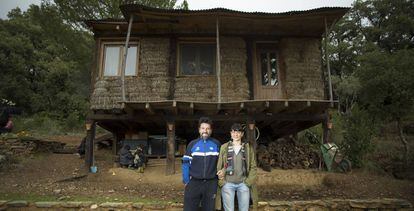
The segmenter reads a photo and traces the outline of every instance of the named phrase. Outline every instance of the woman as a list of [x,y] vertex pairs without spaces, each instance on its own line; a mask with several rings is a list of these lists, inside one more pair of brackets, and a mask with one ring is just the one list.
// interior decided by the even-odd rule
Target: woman
[[223,201],[223,206],[226,211],[234,211],[234,204],[235,194],[237,194],[238,202],[238,211],[248,211],[250,199],[252,199],[254,209],[257,209],[257,191],[255,187],[256,175],[257,170],[256,161],[254,150],[248,143],[243,143],[242,138],[244,134],[242,126],[236,122],[231,128],[231,140],[221,146],[217,168],[219,179],[219,189],[218,193],[223,197],[217,197],[216,209],[221,209],[221,198]]

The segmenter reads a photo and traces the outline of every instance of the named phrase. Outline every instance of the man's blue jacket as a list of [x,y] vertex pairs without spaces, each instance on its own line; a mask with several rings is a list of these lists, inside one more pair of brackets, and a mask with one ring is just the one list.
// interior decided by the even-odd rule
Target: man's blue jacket
[[199,138],[191,141],[187,148],[186,152],[182,159],[182,169],[183,183],[186,184],[190,181],[190,178],[201,179],[212,179],[216,178],[216,169],[220,147],[220,142],[215,139],[211,137],[205,140]]

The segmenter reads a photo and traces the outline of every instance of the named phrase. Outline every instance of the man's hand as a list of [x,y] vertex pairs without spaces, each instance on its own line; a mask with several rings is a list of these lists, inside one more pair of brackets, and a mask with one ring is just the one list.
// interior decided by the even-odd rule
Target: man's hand
[[220,180],[224,179],[225,173],[224,174],[224,169],[222,169],[218,171],[217,174],[219,180]]

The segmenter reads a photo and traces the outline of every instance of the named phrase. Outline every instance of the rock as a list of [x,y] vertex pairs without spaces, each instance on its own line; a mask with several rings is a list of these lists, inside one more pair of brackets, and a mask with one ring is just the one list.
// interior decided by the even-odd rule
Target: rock
[[10,207],[24,207],[28,206],[28,202],[23,200],[14,200],[16,201],[11,201],[7,203],[7,206]]
[[62,193],[62,189],[57,189],[53,190],[53,193],[57,195]]
[[94,204],[90,206],[90,209],[97,209],[98,207],[98,205],[96,204]]
[[51,208],[59,204],[58,202],[35,202],[35,206],[39,208]]

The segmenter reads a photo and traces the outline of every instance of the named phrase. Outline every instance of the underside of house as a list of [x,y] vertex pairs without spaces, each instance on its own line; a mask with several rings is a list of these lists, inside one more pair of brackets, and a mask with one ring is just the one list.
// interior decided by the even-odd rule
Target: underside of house
[[115,134],[118,140],[130,139],[135,134],[160,135],[166,135],[168,141],[166,154],[170,173],[174,171],[171,163],[176,152],[176,136],[188,142],[198,136],[198,119],[205,115],[213,120],[213,136],[224,142],[229,138],[229,131],[231,124],[238,122],[246,125],[246,139],[254,144],[293,134],[310,127],[324,122],[324,129],[329,118],[326,109],[335,105],[331,92],[328,68],[322,67],[322,57],[321,40],[325,32],[347,12],[349,8],[322,8],[305,11],[297,11],[282,13],[248,13],[219,8],[215,9],[194,11],[158,9],[137,5],[122,5],[121,9],[125,19],[90,20],[86,22],[93,32],[96,40],[95,66],[92,71],[91,104],[89,136],[93,137],[94,125],[97,124]]

